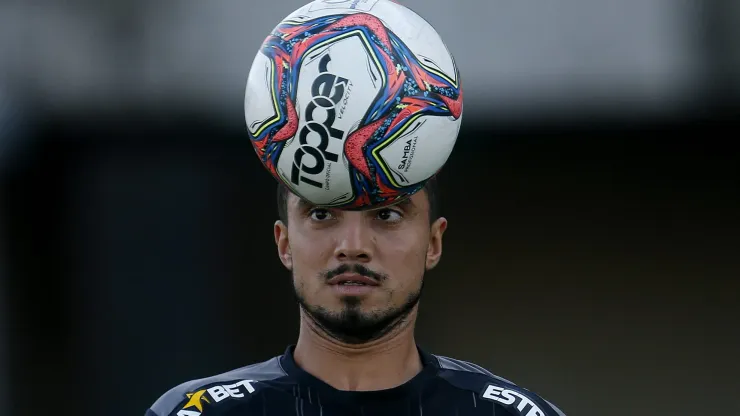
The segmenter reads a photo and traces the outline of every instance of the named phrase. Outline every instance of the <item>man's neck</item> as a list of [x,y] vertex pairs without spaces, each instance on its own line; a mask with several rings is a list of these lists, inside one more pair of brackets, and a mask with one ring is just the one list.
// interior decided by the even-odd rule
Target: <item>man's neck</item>
[[310,319],[302,315],[298,341],[294,353],[294,359],[303,370],[339,390],[352,391],[368,391],[389,389],[405,383],[419,373],[422,368],[421,358],[417,349],[414,336],[415,310],[400,327],[380,339],[364,345],[355,345],[343,344],[323,334]]

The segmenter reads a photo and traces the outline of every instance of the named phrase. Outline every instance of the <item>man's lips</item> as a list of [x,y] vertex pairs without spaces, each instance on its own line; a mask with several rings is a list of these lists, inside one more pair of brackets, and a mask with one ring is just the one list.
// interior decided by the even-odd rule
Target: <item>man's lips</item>
[[376,280],[369,277],[358,274],[352,273],[343,273],[332,278],[328,280],[328,284],[332,285],[349,284],[360,284],[370,286],[377,286],[380,284]]

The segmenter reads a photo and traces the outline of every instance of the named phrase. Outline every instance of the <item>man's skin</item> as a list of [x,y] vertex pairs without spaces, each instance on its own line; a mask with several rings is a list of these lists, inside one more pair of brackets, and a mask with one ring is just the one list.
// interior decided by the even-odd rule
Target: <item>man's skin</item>
[[[414,332],[424,273],[437,265],[442,255],[442,238],[448,222],[442,217],[429,221],[429,202],[423,190],[395,206],[369,211],[347,211],[314,207],[290,193],[287,200],[287,223],[278,220],[274,226],[274,236],[280,260],[292,273],[295,292],[300,304],[300,331],[294,355],[296,361],[303,369],[339,390],[365,391],[388,389],[405,383],[421,371],[422,365],[416,346]],[[334,284],[330,277],[355,279],[361,276],[372,278],[374,285],[348,286]]]

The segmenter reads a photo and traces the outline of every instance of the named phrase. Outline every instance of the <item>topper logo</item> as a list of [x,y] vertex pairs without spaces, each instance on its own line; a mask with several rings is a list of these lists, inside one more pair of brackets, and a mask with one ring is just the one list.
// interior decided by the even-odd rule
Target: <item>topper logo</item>
[[[304,117],[306,123],[299,133],[299,139],[300,147],[295,151],[291,175],[291,181],[297,185],[301,182],[320,188],[323,184],[301,174],[318,175],[323,171],[327,160],[333,162],[338,162],[338,154],[327,150],[330,138],[341,140],[345,132],[333,126],[337,113],[336,107],[342,100],[349,82],[346,78],[339,77],[328,72],[328,65],[331,60],[330,54],[325,54],[319,62],[319,70],[320,74],[314,81],[311,88],[312,99],[306,107]],[[323,121],[316,121],[315,117],[318,109],[327,115]],[[314,163],[306,164],[304,160],[307,156]],[[309,138],[314,143],[318,141],[316,145],[309,143]]]

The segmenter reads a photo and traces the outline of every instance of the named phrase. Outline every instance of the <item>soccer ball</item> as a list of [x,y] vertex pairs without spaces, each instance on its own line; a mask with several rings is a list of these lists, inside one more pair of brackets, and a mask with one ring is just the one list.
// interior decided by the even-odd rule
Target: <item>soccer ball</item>
[[391,0],[316,0],[298,9],[278,24],[263,43],[253,62],[247,81],[245,96],[245,116],[248,133],[256,153],[269,172],[298,196],[316,205],[351,210],[362,210],[386,206],[399,202],[423,188],[424,184],[442,168],[452,151],[461,125],[463,97],[459,71],[452,56],[436,30],[415,12]]

